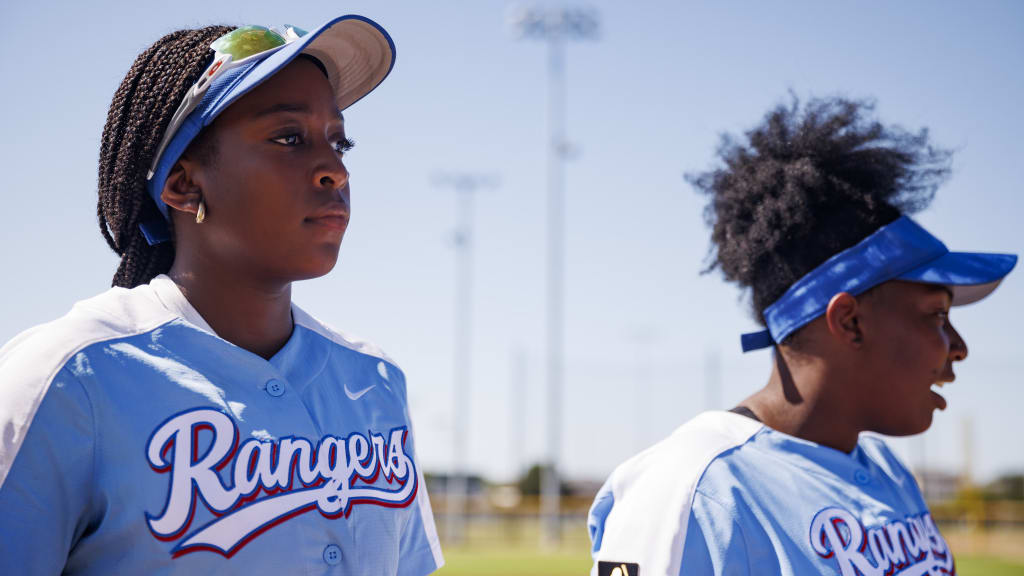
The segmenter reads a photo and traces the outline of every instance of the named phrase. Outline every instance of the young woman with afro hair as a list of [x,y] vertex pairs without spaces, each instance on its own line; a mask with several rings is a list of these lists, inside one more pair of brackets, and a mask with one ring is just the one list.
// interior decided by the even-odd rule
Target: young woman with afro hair
[[721,166],[688,178],[709,200],[706,211],[713,246],[708,271],[717,269],[748,293],[754,316],[765,329],[742,337],[743,351],[771,348],[774,361],[766,384],[731,410],[705,412],[679,428],[669,437],[620,465],[600,490],[589,515],[596,575],[803,575],[882,576],[956,573],[952,554],[935,525],[912,475],[877,435],[903,436],[923,432],[947,402],[932,388],[954,381],[954,364],[967,359],[968,347],[949,319],[950,307],[977,301],[992,291],[1016,263],[1016,255],[954,253],[907,216],[925,207],[949,172],[950,153],[931,146],[926,130],[914,133],[876,121],[871,103],[834,98],[776,107],[742,139],[725,137],[719,151]]

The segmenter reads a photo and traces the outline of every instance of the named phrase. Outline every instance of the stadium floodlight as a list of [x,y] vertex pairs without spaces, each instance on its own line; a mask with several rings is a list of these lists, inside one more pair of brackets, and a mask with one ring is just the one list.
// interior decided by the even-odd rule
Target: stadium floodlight
[[548,168],[547,172],[548,218],[547,335],[548,442],[549,456],[542,483],[542,514],[545,520],[544,542],[551,544],[559,542],[561,537],[560,504],[560,472],[563,381],[564,376],[563,361],[564,334],[563,321],[564,227],[564,164],[571,150],[565,138],[565,114],[567,106],[565,88],[565,43],[569,40],[597,39],[599,30],[599,18],[595,9],[538,6],[511,8],[508,20],[518,38],[544,40],[548,48]]

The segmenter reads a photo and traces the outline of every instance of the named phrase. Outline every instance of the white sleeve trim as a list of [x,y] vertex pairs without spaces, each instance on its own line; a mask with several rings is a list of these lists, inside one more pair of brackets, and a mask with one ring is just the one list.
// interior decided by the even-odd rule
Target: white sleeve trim
[[642,574],[674,576],[679,574],[692,504],[697,486],[707,467],[723,453],[745,443],[763,428],[762,424],[748,417],[724,411],[702,413],[679,428],[669,437],[620,465],[612,474],[610,480],[614,503],[604,522],[600,549],[594,555],[595,563],[602,561],[639,563]]
[[428,540],[435,565],[435,569],[439,570],[445,564],[435,522],[433,516],[425,481],[421,468],[417,467],[418,480],[421,484],[422,490],[417,496],[418,503],[422,524]]
[[30,329],[17,336],[0,349],[0,487],[2,487],[42,402],[54,378],[73,356],[87,347],[102,341],[137,335],[150,331],[177,317],[161,305],[148,286],[141,286],[132,290],[112,289],[96,297],[77,303],[68,314],[57,320]]

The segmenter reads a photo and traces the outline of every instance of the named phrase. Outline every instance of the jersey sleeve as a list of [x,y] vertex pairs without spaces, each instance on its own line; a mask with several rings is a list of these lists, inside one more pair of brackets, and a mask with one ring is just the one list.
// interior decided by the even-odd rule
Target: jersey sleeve
[[742,528],[733,515],[722,505],[698,491],[695,495],[688,524],[680,569],[679,576],[701,575],[746,576],[751,574],[747,546]]
[[402,401],[411,441],[407,446],[411,460],[416,464],[417,489],[416,500],[408,520],[402,530],[400,541],[398,576],[423,576],[434,572],[442,567],[444,563],[424,477],[419,459],[415,452],[415,436],[408,404],[404,373],[397,368],[393,371],[398,374],[396,385],[398,394]]
[[[723,575],[730,576],[745,576],[750,574],[746,543],[741,527],[734,517],[724,506],[697,491],[691,506],[681,558],[679,576]],[[614,495],[607,482],[598,493],[588,515],[588,528],[592,543],[592,554],[595,560],[591,575],[598,576],[602,575],[598,553],[604,543],[604,530],[605,522],[614,505]]]
[[592,544],[591,551],[592,557],[596,560],[598,551],[600,550],[603,542],[605,523],[611,510],[614,505],[614,493],[611,484],[611,479],[608,479],[599,490],[591,507],[588,513],[587,525],[590,538]]
[[[94,471],[94,425],[91,405],[84,389],[76,377],[65,367],[58,371],[48,388],[0,487],[0,574],[61,574],[72,548],[92,524],[88,512],[92,491],[92,479]],[[9,381],[0,381],[0,387],[17,385]],[[0,422],[0,429],[8,430],[10,422]]]
[[[732,507],[706,501],[699,487],[707,482],[709,468],[722,455],[745,443],[762,429],[762,425],[746,417],[726,412],[707,412],[686,423],[667,438],[630,458],[615,469],[599,491],[588,517],[588,528],[592,542],[593,576],[623,573],[633,566],[644,576],[675,576],[679,574],[746,574],[746,546]],[[732,479],[726,468],[720,482],[727,486]]]

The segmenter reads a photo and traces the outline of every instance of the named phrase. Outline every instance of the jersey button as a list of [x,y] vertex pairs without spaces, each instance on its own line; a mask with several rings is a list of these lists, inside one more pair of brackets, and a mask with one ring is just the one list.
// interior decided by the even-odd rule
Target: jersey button
[[865,485],[870,483],[871,479],[869,474],[865,471],[861,469],[857,469],[854,474],[854,479],[857,484],[861,485]]
[[341,549],[336,545],[332,544],[325,547],[323,554],[324,561],[329,565],[333,566],[339,564],[341,561]]
[[270,396],[275,397],[279,397],[283,395],[285,391],[284,384],[280,381],[276,379],[272,379],[267,382],[266,387],[266,391]]

